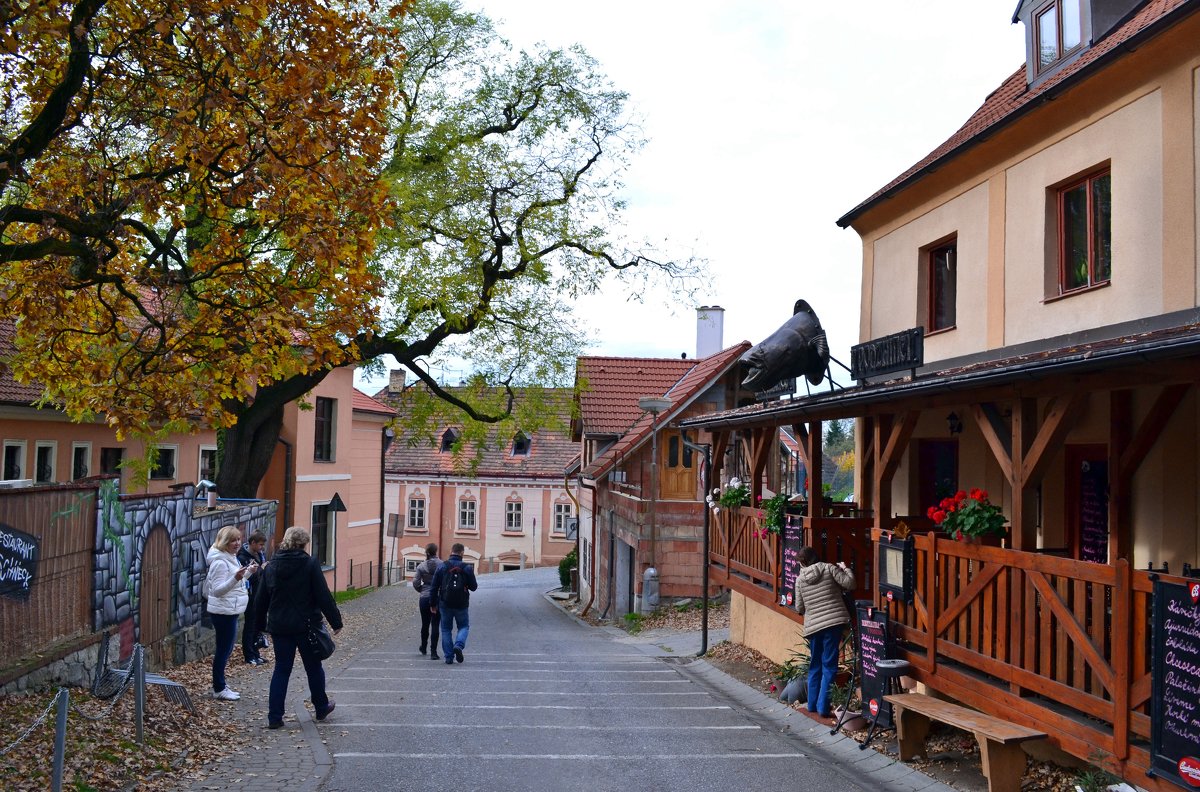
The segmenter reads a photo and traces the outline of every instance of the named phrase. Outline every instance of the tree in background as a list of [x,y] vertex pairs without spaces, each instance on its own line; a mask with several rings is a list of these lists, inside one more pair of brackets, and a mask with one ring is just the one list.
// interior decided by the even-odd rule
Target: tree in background
[[830,462],[823,471],[823,475],[826,493],[836,501],[842,501],[853,494],[854,482],[855,452],[854,421],[834,419],[828,422],[825,434],[823,453],[824,458]]
[[[14,374],[47,384],[47,397],[77,419],[103,414],[118,429],[152,440],[197,421],[225,428],[217,489],[227,497],[253,497],[274,452],[286,403],[301,399],[335,367],[393,357],[426,387],[411,389],[409,436],[429,435],[457,407],[463,444],[485,437],[488,423],[507,422],[534,431],[545,412],[525,400],[514,410],[513,387],[525,383],[556,384],[567,381],[588,329],[575,325],[567,301],[599,289],[615,271],[636,296],[654,279],[672,279],[685,297],[695,266],[664,261],[646,246],[626,244],[612,232],[620,227],[619,172],[642,141],[623,111],[625,99],[580,49],[513,53],[486,18],[439,0],[420,0],[408,8],[258,1],[234,13],[209,0],[144,12],[127,3],[80,0],[53,13],[0,17],[0,65],[5,77],[0,173],[0,306],[19,319]],[[427,372],[437,356],[459,357],[476,370],[462,395],[444,390]],[[390,58],[396,36],[408,51],[404,67]]]

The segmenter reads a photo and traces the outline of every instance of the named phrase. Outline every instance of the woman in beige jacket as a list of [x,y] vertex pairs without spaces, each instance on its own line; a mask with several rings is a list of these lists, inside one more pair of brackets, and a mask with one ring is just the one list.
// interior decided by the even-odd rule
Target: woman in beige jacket
[[810,661],[807,683],[808,698],[807,709],[824,717],[830,717],[830,688],[837,673],[838,653],[844,628],[851,619],[843,600],[842,591],[854,590],[855,582],[853,573],[841,561],[836,565],[820,561],[812,547],[804,546],[799,551],[800,570],[796,577],[794,595],[795,606],[798,612],[804,615],[803,636],[808,640]]

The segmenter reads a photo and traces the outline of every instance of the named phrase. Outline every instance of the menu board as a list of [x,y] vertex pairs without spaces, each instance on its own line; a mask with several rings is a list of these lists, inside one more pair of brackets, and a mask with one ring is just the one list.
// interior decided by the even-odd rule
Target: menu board
[[1080,475],[1080,560],[1107,565],[1109,561],[1108,541],[1109,537],[1108,514],[1108,465],[1106,461],[1091,460],[1083,463]]
[[30,595],[30,587],[36,576],[40,545],[39,538],[17,530],[6,524],[0,522],[0,595],[19,600],[27,600]]
[[1151,774],[1189,789],[1200,787],[1200,582],[1192,582],[1186,585],[1155,580],[1153,596],[1153,629]]
[[877,709],[879,713],[878,725],[882,728],[892,728],[891,705],[883,699],[886,692],[884,678],[879,674],[878,661],[889,658],[889,647],[886,611],[875,607],[870,600],[857,600],[856,605],[855,625],[858,635],[860,689],[864,717],[873,718]]
[[794,584],[800,569],[799,553],[803,543],[803,532],[802,517],[798,515],[785,515],[785,519],[780,536],[782,582],[780,605],[794,606]]

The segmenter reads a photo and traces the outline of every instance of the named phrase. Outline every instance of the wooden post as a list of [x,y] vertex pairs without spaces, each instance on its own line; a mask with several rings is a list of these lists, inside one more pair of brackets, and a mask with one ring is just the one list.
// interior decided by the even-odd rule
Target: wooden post
[[1128,536],[1132,528],[1129,521],[1132,471],[1125,470],[1122,462],[1124,453],[1129,446],[1132,433],[1132,390],[1113,390],[1110,395],[1109,436],[1108,454],[1109,458],[1108,547],[1110,564],[1122,557],[1128,557],[1131,540]]
[[1037,404],[1034,398],[1020,398],[1014,406],[1012,420],[1012,493],[1011,536],[1013,550],[1032,550],[1036,548],[1036,491],[1027,477],[1028,472],[1026,462],[1037,433]]

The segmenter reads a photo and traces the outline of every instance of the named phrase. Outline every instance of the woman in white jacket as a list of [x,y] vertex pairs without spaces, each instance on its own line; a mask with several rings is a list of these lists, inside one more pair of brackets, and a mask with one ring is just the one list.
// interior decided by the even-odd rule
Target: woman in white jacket
[[240,695],[226,685],[225,670],[235,644],[238,616],[246,611],[249,599],[244,577],[258,573],[258,565],[253,563],[243,568],[235,555],[242,542],[241,532],[236,526],[226,526],[220,530],[207,555],[208,570],[206,580],[209,613],[212,619],[216,640],[212,670],[213,697],[217,699],[230,701],[239,699]]

